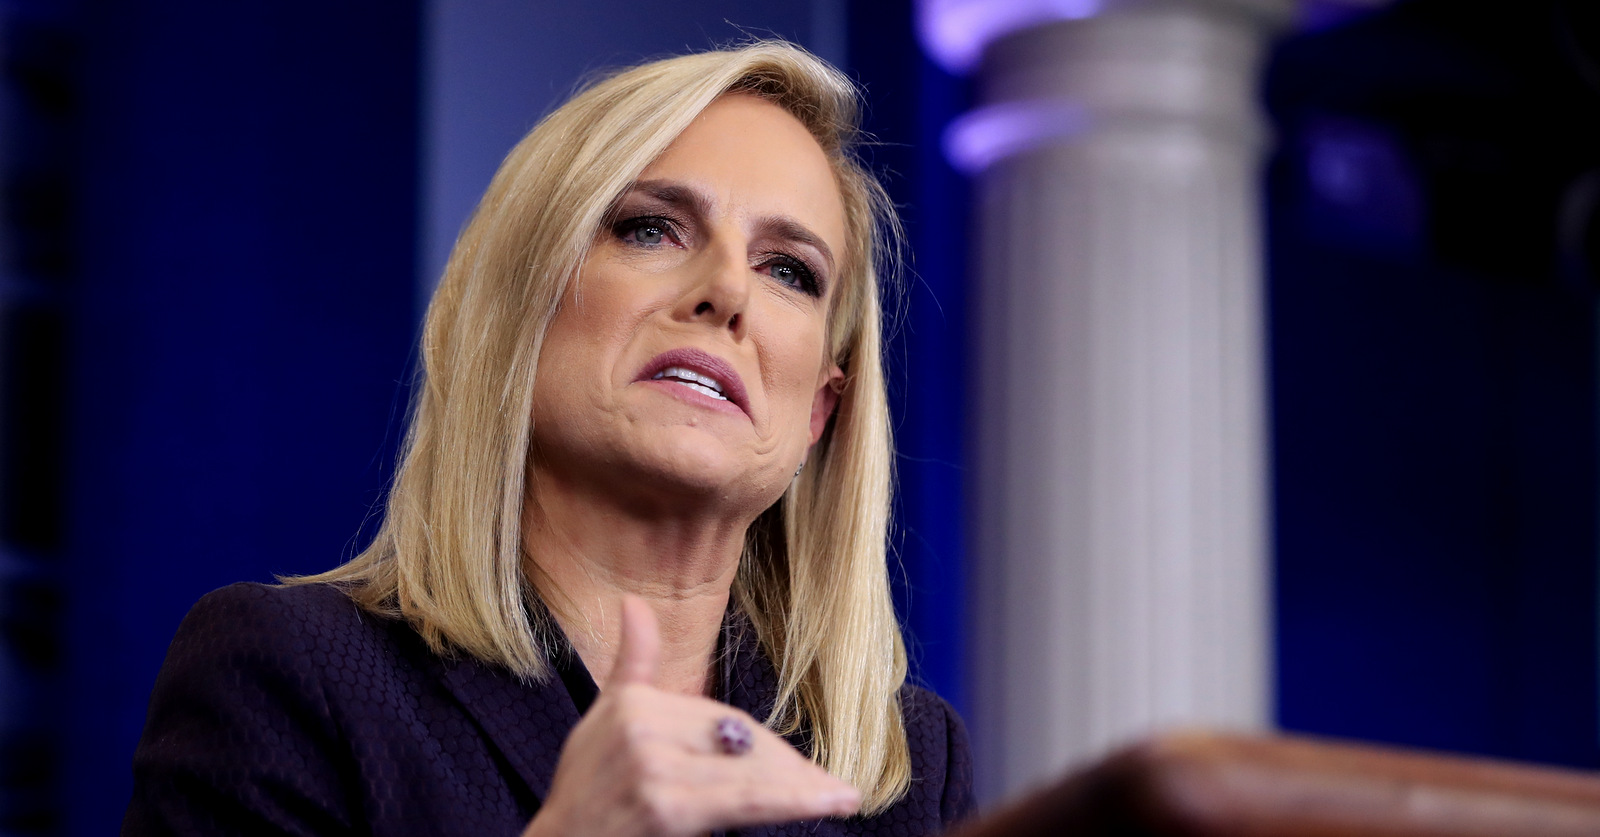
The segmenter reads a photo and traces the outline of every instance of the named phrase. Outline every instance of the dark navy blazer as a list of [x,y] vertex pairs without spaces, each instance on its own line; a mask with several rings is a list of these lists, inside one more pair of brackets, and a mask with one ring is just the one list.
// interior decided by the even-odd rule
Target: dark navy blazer
[[[292,834],[297,835],[518,835],[536,812],[550,784],[562,745],[580,715],[562,678],[535,685],[471,658],[446,659],[432,653],[407,624],[362,612],[340,591],[324,584],[293,587],[236,584],[204,596],[179,627],[152,695],[146,727],[134,760],[135,788],[123,827],[124,835]],[[948,704],[924,689],[908,686],[901,693],[915,779],[907,796],[879,816],[742,829],[740,835],[915,835],[935,832],[971,812],[971,766],[964,728]],[[776,674],[748,630],[727,635],[732,650],[723,699],[757,718],[765,718],[775,698]]]

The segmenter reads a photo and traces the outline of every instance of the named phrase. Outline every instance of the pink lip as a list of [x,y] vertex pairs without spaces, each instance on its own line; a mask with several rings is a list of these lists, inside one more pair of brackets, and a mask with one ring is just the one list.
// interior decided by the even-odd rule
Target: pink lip
[[750,409],[747,392],[739,375],[726,361],[702,350],[689,348],[681,348],[667,351],[653,358],[641,371],[636,381],[652,381],[655,375],[670,367],[683,367],[713,378],[722,384],[724,396],[748,416]]

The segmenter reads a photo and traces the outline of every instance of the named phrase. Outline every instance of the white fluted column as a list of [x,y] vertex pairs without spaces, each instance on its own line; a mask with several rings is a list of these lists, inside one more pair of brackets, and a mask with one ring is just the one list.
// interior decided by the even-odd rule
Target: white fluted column
[[980,795],[989,800],[1015,792],[1153,729],[1188,724],[1254,729],[1270,724],[1267,448],[1259,170],[1267,137],[1255,94],[1267,40],[1289,12],[1288,0],[1189,0],[1107,3],[1086,18],[1021,28],[989,44],[978,66],[981,106],[952,127],[948,151],[976,174],[981,232],[976,288],[975,548],[970,559],[975,619],[972,696]]

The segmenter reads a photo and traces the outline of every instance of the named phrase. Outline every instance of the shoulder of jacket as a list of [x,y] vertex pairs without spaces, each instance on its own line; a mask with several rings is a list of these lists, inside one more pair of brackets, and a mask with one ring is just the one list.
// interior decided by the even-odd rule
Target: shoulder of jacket
[[339,588],[328,584],[310,584],[285,586],[243,582],[229,585],[206,594],[193,606],[180,627],[177,640],[182,641],[186,635],[211,635],[222,633],[237,637],[251,636],[266,646],[300,642],[318,636],[347,635],[381,629],[378,623],[386,621],[365,612]]
[[193,609],[198,612],[221,611],[249,613],[303,615],[322,613],[352,616],[359,608],[342,590],[330,584],[273,585],[251,582],[238,582],[212,591],[201,597]]
[[942,726],[950,722],[951,718],[957,717],[954,708],[943,698],[928,688],[908,682],[901,687],[900,697],[903,716],[908,727],[914,724],[933,724]]

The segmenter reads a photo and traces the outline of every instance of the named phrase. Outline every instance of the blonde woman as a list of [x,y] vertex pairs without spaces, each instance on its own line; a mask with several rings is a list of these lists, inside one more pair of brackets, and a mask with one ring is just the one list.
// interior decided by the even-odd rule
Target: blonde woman
[[914,834],[936,831],[970,810],[970,771],[963,727],[943,701],[905,683],[906,659],[890,600],[885,549],[890,483],[890,445],[879,344],[879,270],[897,228],[881,187],[850,156],[856,129],[855,89],[833,69],[794,46],[770,42],[650,63],[600,81],[544,120],[508,155],[455,249],[427,316],[421,381],[403,459],[380,532],[367,551],[337,570],[275,586],[235,585],[204,597],[181,626],[158,681],[135,764],[136,785],[125,834],[688,835],[733,828],[743,833]]

